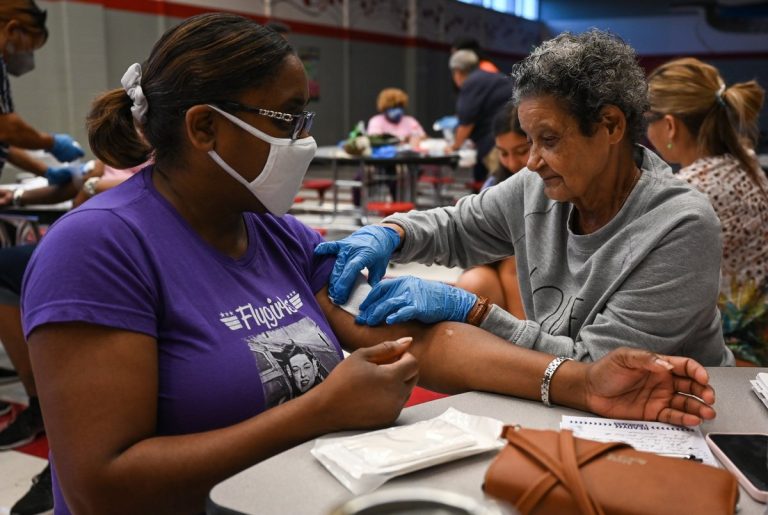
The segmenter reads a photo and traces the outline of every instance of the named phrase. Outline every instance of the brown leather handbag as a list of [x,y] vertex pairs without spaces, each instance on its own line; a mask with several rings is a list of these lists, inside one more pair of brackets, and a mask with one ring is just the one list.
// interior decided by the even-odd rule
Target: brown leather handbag
[[660,456],[635,450],[625,443],[605,443],[577,438],[569,430],[555,431],[524,429],[517,426],[505,426],[502,435],[508,442],[491,464],[486,474],[483,488],[487,494],[513,504],[522,514],[647,515],[676,515],[687,513],[721,515],[734,513],[738,495],[738,486],[735,477],[727,471],[687,460]]

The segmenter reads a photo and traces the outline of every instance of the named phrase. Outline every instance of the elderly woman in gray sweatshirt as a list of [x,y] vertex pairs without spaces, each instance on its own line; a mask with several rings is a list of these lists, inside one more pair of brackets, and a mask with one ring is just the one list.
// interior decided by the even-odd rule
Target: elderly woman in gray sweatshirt
[[[717,305],[721,242],[719,222],[706,197],[674,177],[666,163],[637,143],[643,132],[643,114],[648,108],[647,82],[631,48],[615,36],[594,30],[578,35],[565,33],[542,44],[513,69],[519,120],[531,144],[527,169],[478,195],[465,197],[455,206],[397,215],[385,219],[381,225],[364,227],[343,240],[320,244],[315,253],[338,255],[329,290],[333,302],[344,304],[360,271],[367,267],[372,290],[361,305],[357,322],[373,325],[416,319],[428,323],[446,319],[474,324],[521,346],[581,361],[596,360],[618,346],[640,347],[659,353],[692,357],[706,365],[732,365],[735,359],[724,344]],[[381,281],[389,260],[466,267],[491,262],[512,255],[517,256],[517,273],[527,320],[520,320],[487,300],[449,285],[407,277]]]

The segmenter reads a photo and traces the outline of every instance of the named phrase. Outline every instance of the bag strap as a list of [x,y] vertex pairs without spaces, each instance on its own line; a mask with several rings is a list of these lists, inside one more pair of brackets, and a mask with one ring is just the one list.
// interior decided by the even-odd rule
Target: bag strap
[[[534,482],[528,490],[522,493],[516,504],[517,508],[523,513],[528,513],[534,509],[553,487],[560,483],[570,490],[569,482],[559,461],[555,460],[537,445],[517,431],[509,429],[504,435],[510,444],[517,448],[521,452],[538,462],[546,470],[538,480]],[[597,445],[577,457],[574,456],[577,468],[586,464],[604,453],[619,447],[627,447],[627,444],[616,442],[611,442]],[[571,435],[571,446],[575,448],[575,441]]]
[[571,430],[561,430],[559,435],[560,451],[563,467],[563,471],[568,481],[566,485],[577,504],[581,513],[587,515],[604,515],[604,511],[597,501],[591,497],[584,483],[580,472],[576,454],[575,443]]

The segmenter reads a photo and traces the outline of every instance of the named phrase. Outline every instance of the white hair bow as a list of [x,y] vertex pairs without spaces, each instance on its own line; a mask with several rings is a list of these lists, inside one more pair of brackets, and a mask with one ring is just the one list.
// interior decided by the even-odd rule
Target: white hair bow
[[142,124],[146,121],[146,115],[148,108],[147,100],[143,93],[141,85],[141,65],[137,62],[128,67],[121,80],[122,85],[128,96],[132,99],[133,103],[131,110],[134,119],[138,122]]

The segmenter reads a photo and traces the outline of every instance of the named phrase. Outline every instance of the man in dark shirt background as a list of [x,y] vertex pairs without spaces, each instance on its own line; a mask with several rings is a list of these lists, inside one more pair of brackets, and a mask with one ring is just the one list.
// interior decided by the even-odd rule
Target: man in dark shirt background
[[469,50],[458,50],[451,55],[449,65],[454,83],[459,89],[456,107],[456,112],[459,124],[456,129],[453,145],[449,149],[456,152],[468,138],[474,142],[477,152],[477,160],[473,170],[474,181],[484,181],[489,171],[482,161],[495,145],[492,130],[492,119],[511,98],[513,85],[512,81],[508,76],[498,73],[489,73],[478,68],[479,60],[477,54]]

